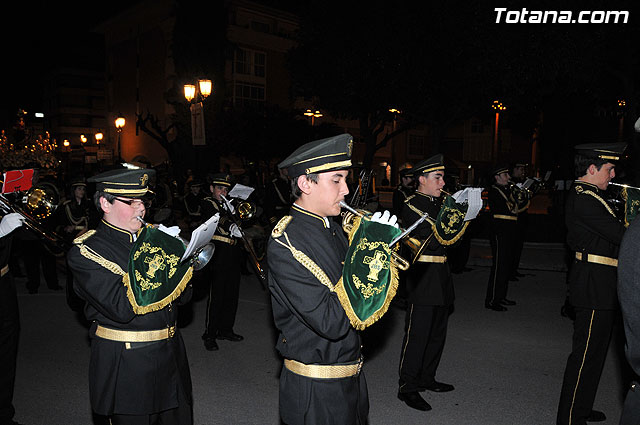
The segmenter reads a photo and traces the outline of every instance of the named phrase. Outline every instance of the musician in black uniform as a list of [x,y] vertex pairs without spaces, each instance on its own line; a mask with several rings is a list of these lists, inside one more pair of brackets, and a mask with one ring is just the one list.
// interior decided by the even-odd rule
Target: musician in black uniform
[[575,171],[577,179],[569,190],[565,211],[565,223],[567,227],[567,244],[574,257],[569,273],[569,296],[576,313],[571,353],[567,361],[560,397],[557,418],[558,425],[584,425],[588,421],[602,421],[606,416],[601,412],[592,410],[615,319],[618,313],[617,278],[618,255],[625,228],[602,197],[611,179],[615,177],[615,165],[625,148],[624,144],[587,144],[576,146]]
[[400,180],[400,184],[394,189],[392,199],[392,213],[396,215],[400,219],[401,219],[404,203],[410,195],[411,196],[415,191],[415,181],[411,172],[412,164],[406,164],[399,170]]
[[13,420],[15,412],[12,402],[13,398],[20,326],[18,303],[15,285],[8,267],[11,250],[13,231],[22,225],[22,216],[16,213],[11,213],[3,216],[0,222],[0,425],[20,425]]
[[291,202],[290,190],[291,190],[289,182],[286,175],[286,169],[277,169],[277,174],[269,183],[267,187],[264,205],[266,214],[271,228],[288,212]]
[[[63,202],[56,210],[55,214],[56,228],[56,232],[64,238],[66,243],[69,248],[71,247],[74,239],[89,230],[91,216],[91,227],[95,228],[94,215],[95,208],[86,196],[86,183],[84,177],[78,177],[71,180],[69,187],[70,193],[70,197]],[[73,290],[73,274],[66,261],[66,288],[65,288],[68,305],[75,311],[81,311],[84,303]]]
[[[399,368],[399,385],[398,398],[414,409],[427,411],[432,409],[419,393],[423,391],[445,392],[454,390],[453,385],[436,381],[436,371],[442,355],[446,337],[449,312],[454,300],[454,290],[449,267],[447,263],[445,247],[434,237],[430,222],[424,221],[414,231],[412,237],[420,240],[422,248],[408,272],[407,287],[407,297],[408,303],[405,321],[405,334],[402,347]],[[402,215],[404,223],[413,223],[426,212],[432,219],[436,218],[442,205],[441,190],[445,184],[443,155],[439,154],[417,164],[411,171],[418,184],[416,192],[405,201]]]
[[234,342],[242,341],[243,337],[233,331],[238,303],[241,274],[242,249],[239,229],[230,216],[235,213],[234,206],[226,204],[222,197],[226,197],[232,181],[231,175],[224,173],[218,173],[211,176],[210,190],[212,195],[204,199],[202,205],[203,216],[205,220],[220,212],[220,218],[216,230],[212,239],[215,246],[215,250],[211,261],[204,267],[206,279],[210,284],[210,288],[205,319],[205,331],[202,336],[206,350],[214,351],[219,349],[216,339],[226,340]]
[[268,246],[269,287],[275,324],[280,333],[275,347],[285,360],[281,373],[279,405],[282,422],[289,424],[366,424],[369,407],[367,385],[362,371],[361,344],[360,334],[352,326],[333,288],[340,278],[348,244],[340,224],[331,218],[340,214],[340,203],[348,193],[346,180],[351,163],[352,138],[348,133],[308,143],[300,147],[278,165],[286,169],[292,180],[292,194],[294,201],[288,216],[283,217],[273,230]]
[[[518,191],[516,196],[514,196],[519,203],[516,226],[517,230],[515,249],[513,256],[513,261],[510,276],[510,281],[517,281],[519,277],[526,276],[518,271],[528,224],[529,222],[528,212],[530,197],[530,192],[526,189],[517,186],[513,189]],[[528,164],[520,163],[515,163],[512,169],[511,182],[516,185],[523,184],[526,180],[525,169]]]
[[205,197],[202,191],[202,180],[196,177],[195,177],[187,183],[189,191],[185,194],[183,202],[190,231],[198,227],[201,223],[210,217],[202,217],[202,202]]
[[[147,183],[156,171],[145,169],[108,171],[87,180],[96,183],[95,204],[102,210],[103,216],[95,231],[91,230],[75,240],[75,246],[68,253],[69,264],[74,274],[77,294],[86,301],[85,316],[92,322],[89,332],[91,339],[91,357],[89,375],[89,390],[92,409],[96,414],[109,417],[110,424],[143,424],[156,423],[181,425],[192,423],[192,393],[190,373],[185,348],[180,331],[176,326],[178,308],[170,303],[156,311],[140,315],[135,313],[127,295],[127,289],[123,282],[123,275],[127,269],[133,244],[141,229],[141,223],[136,217],[143,217],[146,211],[146,199],[150,194]],[[176,304],[188,301],[192,295],[189,284]]]
[[489,188],[488,201],[491,217],[491,228],[490,241],[492,252],[492,263],[485,300],[485,308],[497,311],[507,311],[506,305],[516,305],[515,301],[507,299],[508,282],[513,262],[513,257],[516,244],[517,220],[517,205],[512,192],[508,167],[500,166],[493,170],[494,184]]

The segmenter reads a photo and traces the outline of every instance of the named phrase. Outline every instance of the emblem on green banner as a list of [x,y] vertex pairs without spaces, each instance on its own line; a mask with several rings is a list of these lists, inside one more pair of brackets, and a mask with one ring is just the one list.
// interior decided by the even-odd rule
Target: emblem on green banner
[[464,221],[468,205],[456,203],[452,196],[447,196],[444,201],[436,219],[432,227],[436,239],[443,245],[450,245],[456,242],[464,233],[469,223]]
[[387,310],[390,302],[395,295],[397,288],[397,266],[392,257],[392,250],[388,244],[402,232],[394,227],[356,218],[349,236],[350,245],[345,260],[342,277],[336,286],[336,291],[343,307],[353,326],[357,329],[363,329],[377,321]]
[[128,272],[124,279],[129,300],[136,314],[142,314],[161,309],[180,296],[192,275],[192,268],[188,260],[180,264],[180,259],[185,251],[185,247],[180,240],[152,227],[144,227],[140,233],[130,253]]
[[626,187],[622,189],[622,195],[625,200],[625,225],[627,226],[634,220],[640,209],[640,190],[634,188]]

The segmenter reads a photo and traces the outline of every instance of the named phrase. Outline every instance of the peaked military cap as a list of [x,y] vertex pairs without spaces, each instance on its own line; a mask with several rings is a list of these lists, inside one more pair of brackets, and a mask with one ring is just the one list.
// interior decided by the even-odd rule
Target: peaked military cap
[[611,162],[618,161],[623,157],[623,153],[627,146],[625,143],[591,143],[587,144],[576,145],[574,148],[577,153],[589,158],[606,160]]
[[281,169],[285,168],[290,178],[294,178],[300,175],[346,169],[352,167],[351,158],[353,143],[353,137],[346,133],[332,137],[318,140],[303,145],[297,149],[288,157],[277,165]]
[[231,187],[232,183],[232,176],[226,173],[217,173],[212,175],[211,176],[211,183],[209,184],[216,186],[220,186]]
[[401,177],[411,177],[412,175],[413,167],[410,163],[406,163],[402,165],[399,170],[399,173]]
[[81,177],[76,177],[72,179],[71,180],[69,186],[72,188],[74,188],[78,186],[82,186],[86,187],[86,182],[85,178],[80,176]]
[[445,169],[444,162],[444,158],[442,154],[437,154],[433,156],[416,164],[410,171],[412,175],[416,176],[416,177],[422,174]]
[[148,188],[149,180],[155,177],[155,170],[151,169],[117,169],[101,173],[86,180],[89,182],[96,183],[96,190],[117,196],[129,198],[139,198],[146,197],[154,193]]
[[502,164],[500,165],[499,165],[493,169],[493,175],[498,175],[503,173],[507,173],[510,171],[508,166]]

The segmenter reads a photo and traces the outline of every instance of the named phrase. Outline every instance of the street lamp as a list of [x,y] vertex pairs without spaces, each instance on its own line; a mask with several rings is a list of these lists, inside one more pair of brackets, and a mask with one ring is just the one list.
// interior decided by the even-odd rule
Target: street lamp
[[492,109],[496,111],[495,120],[494,136],[493,145],[493,161],[495,165],[497,163],[498,145],[498,138],[499,120],[499,116],[500,112],[506,110],[506,106],[504,106],[499,100],[495,100],[492,105]]
[[95,133],[96,145],[99,145],[103,138],[104,137],[102,132]]
[[81,133],[80,138],[82,145],[84,145],[87,141],[86,135],[82,134]]
[[315,122],[315,118],[319,118],[323,116],[323,115],[320,111],[316,110],[314,113],[311,109],[307,109],[304,115],[307,116],[311,117],[311,123],[312,127],[314,126]]
[[[396,177],[396,168],[397,170],[396,163],[397,162],[396,155],[396,151],[395,134],[392,138],[391,149],[391,166],[392,164],[391,171],[392,175],[390,177],[390,182],[395,185]],[[395,108],[390,108],[388,111],[393,114],[393,122],[392,133],[395,133],[397,126],[397,116],[403,112]]]
[[115,120],[115,125],[117,132],[118,135],[117,140],[117,152],[118,160],[120,160],[121,156],[121,133],[123,128],[124,128],[126,121],[124,117],[120,114],[119,114],[117,118]]
[[198,103],[202,103],[212,92],[212,81],[208,79],[199,79],[197,86],[193,84],[184,84],[184,95],[187,101],[191,103],[194,99]]
[[619,99],[617,100],[618,110],[619,121],[618,140],[619,142],[623,140],[624,115],[624,110],[626,106],[626,101],[623,99]]

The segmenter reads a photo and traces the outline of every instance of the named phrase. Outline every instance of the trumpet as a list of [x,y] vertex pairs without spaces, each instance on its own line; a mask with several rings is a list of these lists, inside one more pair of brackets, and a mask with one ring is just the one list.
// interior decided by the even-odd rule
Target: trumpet
[[[229,216],[239,229],[244,246],[250,256],[260,282],[264,290],[266,290],[266,284],[267,276],[260,263],[251,243],[247,238],[242,228],[238,223],[233,213],[229,215]],[[246,214],[244,215],[246,220],[251,218],[255,212],[255,206],[247,201],[241,201],[236,209],[239,218],[242,220],[241,210],[241,206]],[[227,205],[230,205],[229,200],[223,195],[220,196]],[[251,216],[247,214],[251,212]]]
[[[44,228],[36,219],[6,197],[0,193],[0,208],[8,212],[17,213],[23,217],[23,223],[25,227],[36,233],[47,245],[53,255],[62,255],[66,249],[70,247],[63,237],[51,230]],[[46,201],[44,197],[40,197],[32,202],[31,207],[37,209],[38,205]]]
[[[433,221],[426,212],[425,214],[419,218],[419,219],[406,229],[401,229],[402,233],[392,240],[389,244],[389,249],[401,240],[417,227],[421,223],[426,220],[433,223]],[[395,251],[391,251],[392,256],[398,265],[399,269],[404,271],[409,269],[409,263]],[[355,216],[368,220],[368,218],[360,211],[356,210],[343,201],[340,201],[340,205]],[[348,222],[348,217],[345,217],[345,222]],[[344,222],[342,227],[345,227]]]
[[[194,270],[198,271],[205,267],[212,257],[215,250],[215,246],[211,243],[207,243],[201,247],[193,253],[190,260],[192,264]],[[135,217],[146,227],[156,227],[151,224],[149,224],[140,216]],[[179,236],[175,236],[185,245],[185,247],[189,245],[189,241]]]

